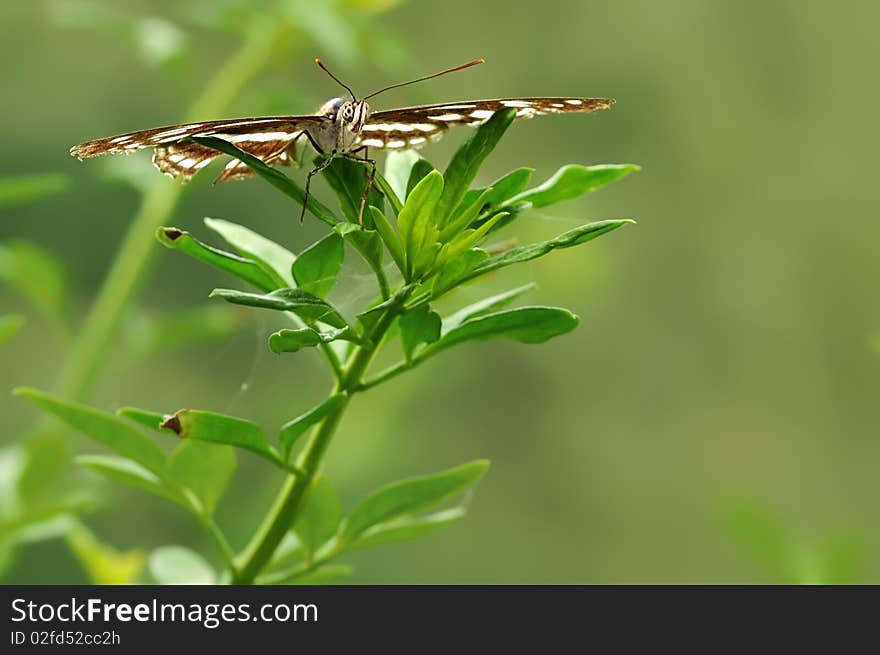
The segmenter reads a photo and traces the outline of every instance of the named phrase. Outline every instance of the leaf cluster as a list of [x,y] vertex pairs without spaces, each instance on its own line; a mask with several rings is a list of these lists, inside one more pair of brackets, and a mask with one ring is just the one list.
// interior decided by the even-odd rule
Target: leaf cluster
[[[575,329],[580,319],[566,308],[535,305],[510,306],[534,287],[530,284],[494,294],[447,313],[437,303],[459,287],[501,269],[584,244],[633,221],[619,219],[590,222],[544,241],[523,245],[493,245],[498,230],[509,227],[533,207],[546,207],[593,191],[638,169],[634,165],[565,166],[544,182],[530,187],[532,169],[518,167],[486,187],[473,186],[480,168],[515,117],[515,110],[502,110],[476,129],[443,171],[411,153],[392,155],[371,191],[363,228],[357,224],[359,204],[367,179],[365,166],[348,160],[334,159],[324,174],[337,199],[338,210],[310,197],[307,210],[329,228],[323,238],[297,251],[231,221],[208,217],[203,224],[228,245],[219,248],[182,229],[164,226],[157,231],[158,242],[238,279],[244,288],[215,288],[209,298],[273,312],[278,324],[267,340],[269,349],[282,356],[317,347],[326,358],[335,379],[334,391],[322,402],[282,425],[273,440],[252,420],[188,408],[165,413],[128,407],[111,414],[25,387],[16,392],[86,435],[114,454],[78,456],[77,463],[104,476],[168,500],[190,513],[213,539],[224,562],[222,573],[194,552],[175,546],[157,550],[149,557],[149,571],[160,582],[214,582],[235,579],[242,565],[215,522],[213,511],[236,470],[237,451],[247,451],[303,483],[303,496],[285,537],[259,572],[258,581],[277,583],[324,582],[349,570],[331,561],[352,550],[420,537],[465,515],[463,505],[437,509],[448,498],[460,494],[484,475],[489,462],[476,461],[432,475],[404,480],[378,490],[346,513],[330,483],[319,472],[315,443],[331,432],[351,397],[423,363],[435,355],[468,342],[502,337],[527,344],[541,343]],[[362,259],[376,279],[375,299],[351,316],[328,299],[350,253]],[[217,137],[201,137],[197,141],[241,160],[260,177],[300,206],[305,192],[293,179]],[[402,359],[370,378],[369,367],[376,353],[396,340]],[[0,321],[0,335],[11,335],[21,324],[15,316]],[[14,254],[0,252],[0,272],[16,270]],[[48,281],[41,297],[52,306],[52,287]],[[172,450],[161,443],[180,440]]]

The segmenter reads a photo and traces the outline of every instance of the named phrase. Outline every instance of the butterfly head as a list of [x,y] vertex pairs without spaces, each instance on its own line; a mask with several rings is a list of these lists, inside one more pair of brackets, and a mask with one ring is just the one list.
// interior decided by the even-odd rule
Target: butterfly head
[[329,118],[347,128],[354,131],[360,131],[370,112],[370,108],[367,102],[363,100],[358,101],[348,100],[341,98],[333,98],[320,107],[316,113]]

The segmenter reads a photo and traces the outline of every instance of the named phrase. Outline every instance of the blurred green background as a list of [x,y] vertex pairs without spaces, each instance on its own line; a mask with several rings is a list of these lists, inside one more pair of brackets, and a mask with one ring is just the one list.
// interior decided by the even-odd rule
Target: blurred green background
[[[456,293],[446,309],[529,280],[540,286],[526,301],[570,307],[584,320],[578,331],[539,347],[498,341],[464,347],[355,400],[331,449],[326,471],[349,506],[371,489],[398,478],[488,456],[494,465],[472,499],[467,519],[422,541],[362,552],[353,558],[356,583],[649,583],[773,582],[779,573],[761,563],[760,527],[737,528],[743,505],[793,535],[796,552],[839,535],[855,581],[878,582],[878,407],[880,337],[875,176],[880,134],[876,127],[879,4],[868,2],[544,1],[540,3],[451,0],[403,3],[380,14],[339,17],[303,9],[303,24],[235,100],[225,116],[307,112],[339,91],[311,62],[320,55],[359,92],[482,56],[486,66],[382,95],[375,108],[486,97],[545,95],[612,96],[615,108],[590,116],[550,117],[515,124],[483,169],[482,183],[515,166],[533,166],[540,181],[564,163],[639,163],[645,170],[591,196],[519,220],[513,232],[523,243],[555,235],[588,219],[634,217],[638,225]],[[237,13],[269,3],[140,1],[4,3],[0,10],[3,105],[1,176],[62,171],[73,181],[65,193],[2,212],[0,240],[26,238],[57,254],[67,272],[73,316],[82,316],[94,296],[138,205],[137,185],[175,184],[149,168],[149,155],[78,163],[66,149],[86,139],[181,121],[205,82],[238,45]],[[269,433],[322,398],[329,383],[315,353],[276,357],[265,348],[265,336],[276,326],[260,311],[232,312],[234,328],[203,344],[159,351],[137,346],[146,317],[204,305],[209,290],[230,280],[157,244],[145,288],[123,332],[106,345],[109,363],[90,402],[107,410],[131,404],[162,411],[195,406],[259,421]],[[315,220],[301,227],[285,199],[258,180],[218,186],[196,179],[172,222],[209,239],[201,221],[206,215],[244,223],[299,251],[322,233]],[[108,483],[109,503],[85,521],[104,540],[123,550],[181,543],[213,555],[189,517],[150,497]],[[0,313],[25,313],[29,326],[0,349],[0,390],[23,384],[52,389],[70,337],[5,286],[0,286]],[[217,510],[236,547],[244,543],[280,484],[280,474],[242,454],[235,480]],[[85,576],[60,541],[48,541],[22,551],[3,579],[23,583],[82,582]],[[17,440],[38,418],[35,408],[5,393],[0,395],[3,444]],[[362,269],[350,267],[334,297],[343,309],[365,301],[373,284]],[[93,19],[100,8],[148,20],[130,35]],[[465,134],[460,129],[422,153],[440,167]]]

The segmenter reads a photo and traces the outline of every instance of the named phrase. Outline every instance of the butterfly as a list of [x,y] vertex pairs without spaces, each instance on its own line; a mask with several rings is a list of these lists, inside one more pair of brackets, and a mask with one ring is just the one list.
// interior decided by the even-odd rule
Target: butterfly
[[[153,148],[153,165],[167,175],[187,181],[222,153],[189,139],[208,136],[219,138],[271,165],[287,165],[296,160],[296,144],[304,138],[324,159],[308,173],[301,219],[305,216],[312,177],[326,168],[336,156],[362,161],[369,166],[368,180],[361,199],[359,218],[376,173],[376,162],[368,156],[370,148],[385,150],[419,148],[440,139],[452,125],[479,125],[501,109],[516,108],[516,118],[528,118],[545,114],[590,112],[610,107],[615,100],[606,98],[539,97],[479,100],[443,103],[372,112],[367,100],[385,91],[436,77],[484,63],[483,58],[410,81],[385,87],[358,100],[353,91],[330,71],[319,58],[315,63],[349,93],[351,99],[334,98],[325,103],[313,114],[217,120],[160,127],[85,142],[70,148],[71,155],[81,159],[107,154],[128,154],[144,148]],[[218,181],[247,177],[254,174],[240,159],[232,159],[218,177]]]

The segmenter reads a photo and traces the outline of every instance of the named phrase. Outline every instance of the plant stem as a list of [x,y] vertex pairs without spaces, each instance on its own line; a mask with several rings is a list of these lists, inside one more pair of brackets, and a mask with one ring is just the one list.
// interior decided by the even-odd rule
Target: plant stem
[[[171,184],[167,180],[155,185],[144,195],[139,209],[100,291],[86,318],[63,369],[57,387],[58,393],[67,398],[77,399],[88,395],[102,366],[113,349],[111,342],[128,305],[143,279],[153,252],[155,252],[153,231],[171,217],[183,192],[183,186]],[[217,73],[188,113],[190,120],[202,120],[221,114],[243,87],[264,65],[285,31],[278,22],[267,17],[255,22],[248,36],[240,48]]]
[[198,519],[204,530],[216,545],[226,564],[234,574],[235,568],[235,554],[225,537],[223,533],[212,517],[199,514]]
[[381,268],[377,268],[375,272],[378,283],[380,290],[381,295],[383,300],[388,300],[391,295],[390,289],[387,278],[384,272]]
[[359,384],[353,391],[358,392],[365,391],[415,367],[421,360],[415,359],[409,362],[402,361],[383,370],[371,378]]
[[341,381],[333,390],[333,394],[346,393],[346,400],[317,426],[297,461],[296,466],[302,471],[302,475],[291,475],[287,477],[271,509],[238,559],[237,571],[233,571],[232,584],[251,584],[270,559],[286,533],[295,522],[305,496],[320,468],[323,457],[349,403],[351,393],[357,388],[364,373],[375,355],[378,345],[399,311],[399,308],[389,308],[378,321],[365,345],[359,347],[353,351]]

